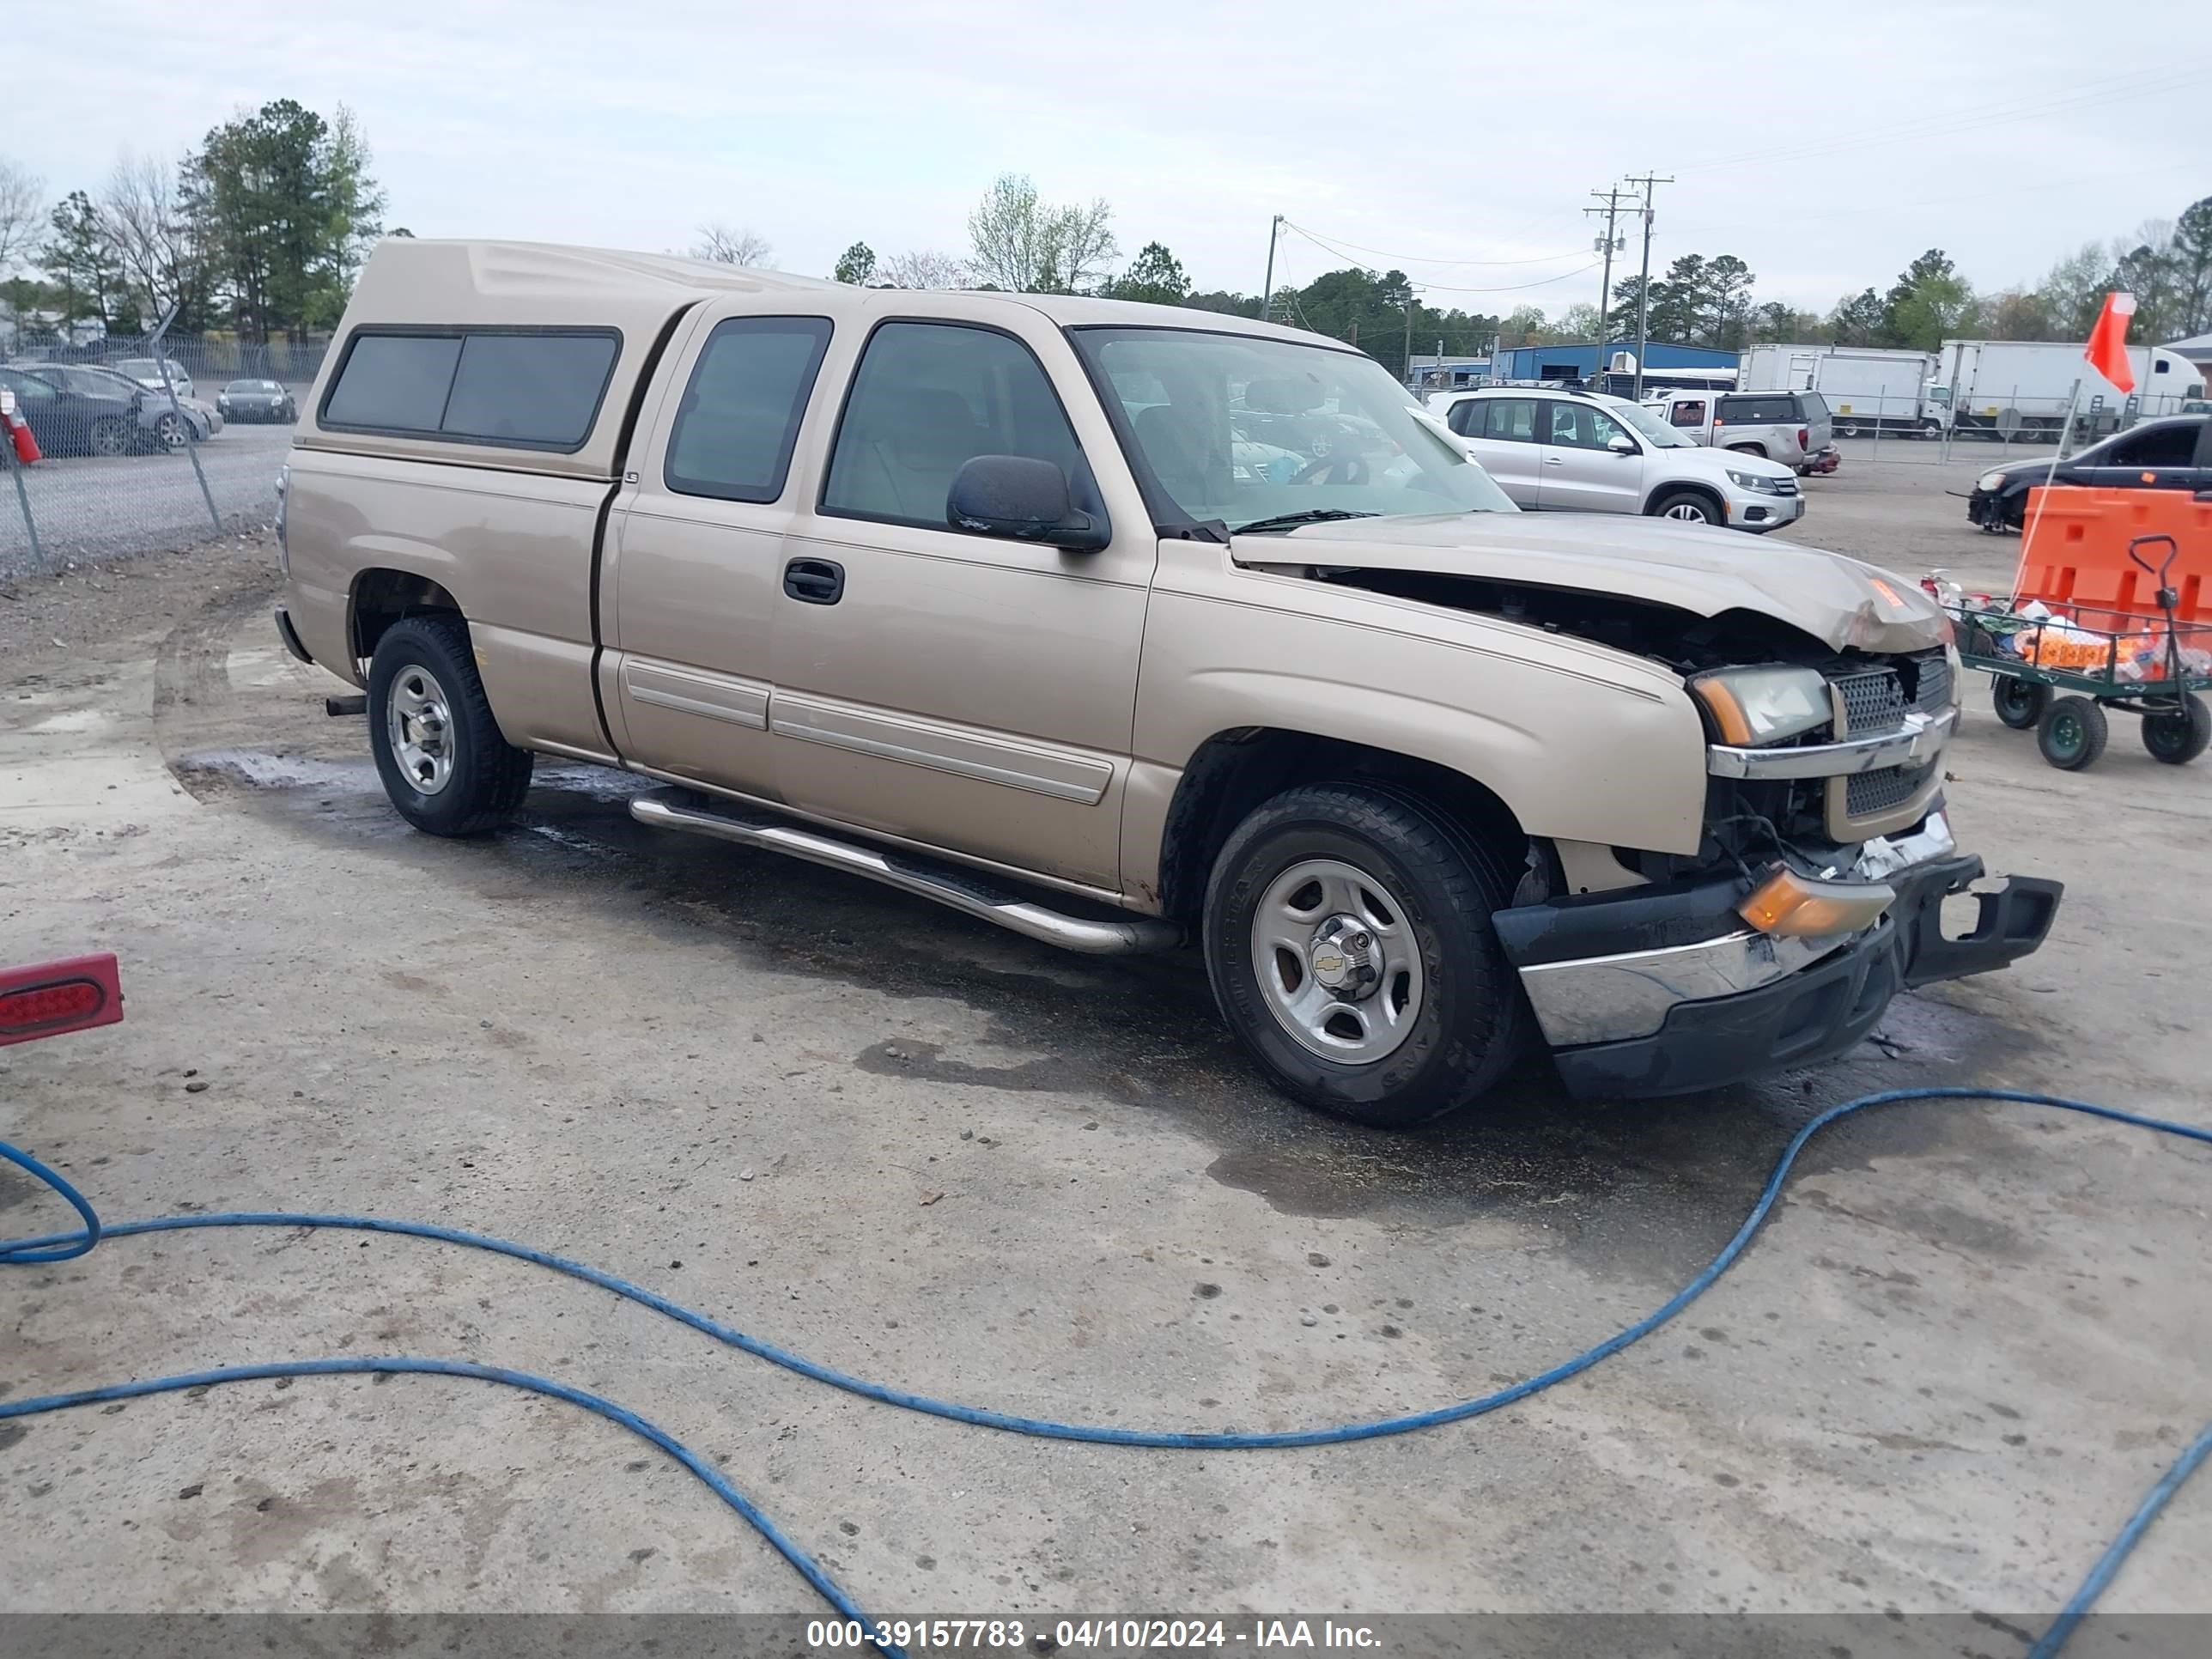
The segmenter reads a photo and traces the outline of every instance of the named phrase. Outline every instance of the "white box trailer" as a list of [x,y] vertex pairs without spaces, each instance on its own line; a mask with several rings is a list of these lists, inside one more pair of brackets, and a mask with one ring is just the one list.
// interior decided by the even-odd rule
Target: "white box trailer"
[[1927,403],[1928,385],[1936,362],[1932,354],[1911,350],[1814,344],[1772,344],[1747,347],[1741,359],[1739,386],[1742,391],[1816,391],[1829,405],[1837,436],[1855,437],[1881,430],[1929,436],[1941,431],[1941,422]]
[[2065,423],[2070,393],[2077,435],[2091,439],[2142,419],[2181,412],[2183,403],[2203,397],[2204,374],[2175,352],[2148,345],[2128,348],[2136,386],[2128,394],[2090,368],[2078,343],[1946,340],[1939,351],[1929,392],[1930,409],[1954,431],[2033,441],[2057,441]]

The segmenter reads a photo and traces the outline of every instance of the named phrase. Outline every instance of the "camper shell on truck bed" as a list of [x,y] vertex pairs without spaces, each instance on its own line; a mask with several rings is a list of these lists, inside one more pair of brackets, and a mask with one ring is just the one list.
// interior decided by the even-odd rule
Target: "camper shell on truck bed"
[[1479,1097],[1536,1036],[1577,1090],[1675,1092],[1826,1057],[1856,1042],[1900,987],[1996,968],[2039,945],[2057,907],[2057,884],[2021,878],[1984,895],[1975,935],[1946,939],[1941,906],[1982,871],[1952,840],[1942,787],[1958,690],[1941,613],[1917,587],[1833,554],[1660,520],[1523,516],[1444,427],[1368,356],[1306,332],[1206,313],[1073,297],[865,289],[678,259],[527,245],[392,240],[372,257],[298,432],[281,499],[279,630],[293,652],[366,689],[370,748],[395,809],[438,836],[495,830],[520,806],[539,752],[623,768],[675,787],[630,803],[640,820],[830,864],[1069,948],[1107,953],[1197,943],[1223,1016],[1277,1085],[1310,1104],[1376,1124],[1409,1124]]

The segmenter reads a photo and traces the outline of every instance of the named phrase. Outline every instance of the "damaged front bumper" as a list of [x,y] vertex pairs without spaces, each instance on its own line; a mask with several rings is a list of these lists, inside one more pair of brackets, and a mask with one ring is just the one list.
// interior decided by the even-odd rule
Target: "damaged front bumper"
[[1997,969],[2037,949],[2050,928],[2063,888],[2056,881],[2019,876],[1976,896],[1980,908],[1972,929],[1957,939],[1942,933],[1942,902],[1983,877],[1980,858],[1959,853],[1940,810],[1908,836],[1867,842],[1848,878],[1886,883],[1897,896],[1877,921],[1848,936],[1811,939],[1772,936],[1747,926],[1737,910],[1751,884],[1738,875],[1584,895],[1496,912],[1494,921],[1571,1091],[1583,1097],[1635,1097],[1696,1091],[1830,1057],[1863,1039],[1899,990]]

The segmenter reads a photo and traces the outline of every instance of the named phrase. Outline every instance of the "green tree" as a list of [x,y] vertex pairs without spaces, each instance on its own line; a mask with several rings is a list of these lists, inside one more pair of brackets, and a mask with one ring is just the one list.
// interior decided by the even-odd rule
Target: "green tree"
[[385,195],[370,173],[370,152],[356,121],[342,105],[330,121],[292,100],[283,98],[210,130],[199,150],[186,160],[179,187],[183,210],[198,222],[207,239],[211,266],[241,336],[262,343],[277,332],[301,340],[308,330],[334,325],[367,252],[380,234]]
[[1741,349],[1748,337],[1753,286],[1756,277],[1743,260],[1732,254],[1721,254],[1705,265],[1697,337],[1698,343],[1728,349]]
[[1652,282],[1648,328],[1650,338],[1681,343],[1695,343],[1702,332],[1701,325],[1711,306],[1710,283],[1704,256],[1693,253],[1679,257],[1672,262],[1663,276]]
[[1094,286],[1120,250],[1109,228],[1113,211],[1102,198],[1084,205],[1046,203],[1027,175],[1007,173],[994,180],[969,219],[972,269],[980,286],[1010,292],[1071,293]]
[[1988,297],[1984,303],[1981,325],[1991,338],[2016,341],[2043,341],[2063,337],[2064,331],[2057,326],[2041,294],[2014,288]]
[[2212,195],[2192,203],[2176,220],[2171,246],[2178,299],[2176,332],[2185,336],[2212,331]]
[[1827,326],[1832,343],[1842,345],[1869,346],[1876,344],[1881,334],[1884,318],[1883,302],[1871,286],[1856,295],[1844,295],[1828,315]]
[[877,273],[877,257],[866,242],[856,241],[841,255],[832,272],[832,281],[865,287]]
[[1119,276],[1103,283],[1100,291],[1104,297],[1166,305],[1182,305],[1190,292],[1190,281],[1181,264],[1164,245],[1153,240],[1144,246]]
[[2035,295],[2052,326],[2051,338],[2065,340],[2086,338],[2112,283],[2112,264],[2101,245],[2089,242],[2055,264],[2039,284]]
[[1182,302],[1191,308],[1256,319],[1261,312],[1260,297],[1223,290],[1190,293]]
[[112,252],[106,228],[95,205],[82,190],[72,191],[52,210],[49,219],[52,234],[37,256],[56,293],[64,329],[83,320],[98,320],[104,331],[118,323],[118,311],[127,308],[135,315],[136,307],[127,304],[120,270]]

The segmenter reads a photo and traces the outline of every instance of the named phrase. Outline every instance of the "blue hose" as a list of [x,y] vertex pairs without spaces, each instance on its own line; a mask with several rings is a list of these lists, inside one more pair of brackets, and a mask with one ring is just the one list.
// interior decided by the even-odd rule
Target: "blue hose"
[[[1917,1099],[1985,1100],[2067,1110],[2212,1146],[2212,1130],[2050,1095],[1962,1087],[1923,1087],[1871,1093],[1833,1106],[1804,1124],[1785,1148],[1742,1225],[1705,1267],[1652,1313],[1550,1369],[1490,1394],[1426,1411],[1324,1428],[1268,1433],[1141,1431],[1030,1418],[935,1399],[852,1376],[753,1336],[600,1269],[519,1243],[437,1224],[340,1214],[250,1212],[174,1216],[103,1227],[92,1206],[68,1181],[30,1155],[0,1141],[0,1156],[53,1188],[83,1219],[80,1230],[0,1243],[0,1266],[50,1263],[83,1255],[102,1239],[211,1227],[328,1228],[414,1237],[480,1249],[546,1267],[641,1304],[754,1357],[863,1398],[963,1423],[1038,1437],[1154,1449],[1242,1450],[1319,1446],[1389,1437],[1463,1420],[1509,1406],[1583,1372],[1674,1319],[1739,1260],[1768,1217],[1804,1146],[1823,1129],[1856,1112]],[[385,1371],[461,1376],[501,1382],[579,1405],[639,1433],[684,1465],[777,1549],[841,1614],[872,1625],[821,1568],[704,1461],[665,1431],[613,1402],[546,1379],[464,1362],[350,1357],[205,1371],[0,1404],[0,1421],[86,1404],[252,1378]],[[2212,1450],[2212,1425],[2158,1484],[2039,1643],[2029,1659],[2055,1656],[2166,1501]]]

